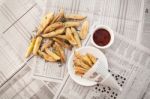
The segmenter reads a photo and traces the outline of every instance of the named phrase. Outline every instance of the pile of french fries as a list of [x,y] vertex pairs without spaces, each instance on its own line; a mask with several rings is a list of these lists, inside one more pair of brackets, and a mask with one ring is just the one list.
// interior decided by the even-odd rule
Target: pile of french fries
[[60,61],[61,63],[65,63],[66,59],[65,53],[65,49],[67,49],[71,50],[73,46],[74,47],[81,47],[81,40],[83,40],[86,38],[88,31],[89,27],[89,23],[86,19],[86,16],[84,16],[76,14],[66,14],[65,15],[64,10],[61,9],[58,13],[55,13],[51,12],[45,15],[41,20],[39,27],[37,28],[37,32],[35,36],[33,37],[32,38],[30,43],[25,54],[25,56],[26,58],[30,56],[31,54],[40,56],[41,57],[47,61],[51,62],[55,62]]
[[81,55],[80,53],[75,51],[74,54],[74,59],[73,59],[75,74],[76,74],[80,76],[83,76],[95,63],[97,59],[96,58],[96,57],[89,53],[85,54],[86,55]]

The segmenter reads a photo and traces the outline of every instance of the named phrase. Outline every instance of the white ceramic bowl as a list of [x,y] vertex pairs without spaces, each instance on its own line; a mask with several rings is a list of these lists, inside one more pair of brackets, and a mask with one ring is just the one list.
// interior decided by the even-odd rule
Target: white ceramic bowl
[[[75,74],[74,68],[73,67],[73,63],[74,53],[73,51],[69,59],[67,64],[68,68],[68,72],[69,72],[71,78],[77,83],[84,86],[92,86],[98,83],[96,83],[96,82],[88,80]],[[81,53],[82,54],[90,53],[96,57],[97,58],[101,59],[101,60],[105,62],[103,63],[107,65],[104,66],[107,66],[106,68],[108,68],[108,66],[107,59],[105,55],[98,49],[93,47],[87,46],[88,47],[83,47],[76,50],[77,51]]]
[[[112,29],[107,26],[103,25],[98,25],[94,28],[93,28],[91,32],[92,32],[91,41],[94,46],[98,48],[103,49],[110,47],[114,41],[114,34]],[[111,39],[110,39],[109,43],[105,46],[100,46],[95,43],[93,39],[93,35],[96,30],[98,30],[99,29],[103,29],[107,30],[110,34]]]

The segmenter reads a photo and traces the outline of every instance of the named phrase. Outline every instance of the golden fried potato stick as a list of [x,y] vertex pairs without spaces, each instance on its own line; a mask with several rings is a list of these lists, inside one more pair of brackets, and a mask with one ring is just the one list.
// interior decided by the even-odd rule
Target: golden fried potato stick
[[42,39],[42,37],[38,36],[36,39],[35,44],[33,50],[33,55],[37,55],[37,50],[38,52]]
[[75,71],[75,74],[81,76],[81,78],[84,74],[84,73],[79,71]]
[[75,74],[79,74],[78,73],[82,75],[84,75],[87,70],[86,70],[81,67],[76,67],[75,65],[74,70],[75,68]]
[[62,39],[67,40],[67,36],[65,35],[57,35],[56,38],[58,38]]
[[66,28],[71,27],[78,27],[80,24],[80,22],[70,21],[66,21],[68,22],[64,22],[64,25]]
[[67,27],[66,32],[67,40],[68,40],[70,44],[75,45],[77,44],[75,38],[74,38],[72,33],[69,27],[68,29]]
[[61,59],[61,62],[64,63],[66,62],[66,58],[64,49],[59,46],[59,50]]
[[57,61],[50,56],[43,52],[39,50],[38,51],[39,56],[40,56],[46,60],[46,61],[53,62]]
[[91,67],[86,64],[80,59],[75,59],[73,60],[75,65],[78,65],[82,67],[83,68],[87,69],[87,70]]
[[75,51],[74,52],[75,58],[82,60],[84,63],[91,67],[93,65],[91,60],[90,59],[87,55],[81,55],[79,52]]
[[69,49],[73,48],[72,47],[72,46],[69,45],[63,41],[59,39],[55,38],[53,38],[53,40],[63,47]]
[[51,13],[49,13],[41,19],[41,20],[40,24],[38,28],[37,35],[41,34],[44,30],[51,22],[53,20],[54,14],[52,11]]
[[79,52],[75,51],[74,50],[74,54],[76,58],[81,59],[82,56]]
[[63,23],[61,22],[57,22],[55,23],[54,23],[48,26],[44,31],[44,33],[47,33],[52,31],[61,27],[63,27]]
[[59,56],[61,56],[58,48],[56,44],[54,43],[52,47],[53,52],[54,52]]
[[65,30],[65,28],[63,27],[61,28],[60,28],[56,30],[46,34],[42,34],[42,37],[53,37],[57,35],[63,34]]
[[88,53],[87,54],[87,55],[92,62],[94,65],[96,61],[96,59],[92,54]]
[[54,38],[51,39],[53,40],[63,47],[64,47],[64,45],[63,41],[54,37]]
[[88,70],[84,68],[83,68],[80,66],[74,66],[75,71],[82,71],[84,73]]
[[25,58],[29,57],[33,50],[36,39],[33,37],[29,45],[25,54]]
[[51,23],[54,23],[60,21],[64,16],[64,10],[62,8],[59,13],[55,16],[54,17],[54,18]]
[[45,52],[49,55],[54,59],[57,60],[60,60],[60,57],[53,52],[51,51],[47,48],[46,47]]
[[78,34],[76,30],[74,29],[76,28],[71,27],[71,30],[74,35],[74,37],[77,43],[77,47],[81,47],[81,42]]
[[84,21],[82,25],[81,30],[79,33],[79,35],[81,39],[85,39],[87,35],[89,27],[89,22],[88,21]]
[[66,60],[65,53],[64,49],[56,42],[55,41],[56,48],[59,52],[62,64],[63,62],[64,64]]
[[47,48],[48,48],[52,45],[53,41],[52,40],[48,40],[48,41],[43,44],[42,43],[41,51],[43,51]]
[[92,66],[93,65],[91,60],[90,59],[87,55],[83,55],[82,58],[83,62],[90,66],[91,68]]
[[71,14],[63,16],[67,19],[82,20],[86,18],[86,16],[84,16],[76,14]]

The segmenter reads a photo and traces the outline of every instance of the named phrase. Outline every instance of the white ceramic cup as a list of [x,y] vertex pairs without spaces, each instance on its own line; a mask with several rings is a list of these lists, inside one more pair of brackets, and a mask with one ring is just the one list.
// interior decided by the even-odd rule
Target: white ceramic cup
[[[110,47],[114,41],[114,34],[112,29],[105,25],[98,25],[94,28],[93,29],[91,32],[92,32],[91,41],[94,46],[98,48],[103,49]],[[104,29],[108,31],[110,35],[110,40],[108,44],[104,46],[97,45],[94,41],[93,38],[93,36],[96,30],[97,31],[99,29]]]

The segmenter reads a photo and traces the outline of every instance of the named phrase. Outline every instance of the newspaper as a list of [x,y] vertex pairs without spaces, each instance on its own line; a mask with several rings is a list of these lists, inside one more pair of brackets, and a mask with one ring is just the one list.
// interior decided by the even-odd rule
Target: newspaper
[[[150,27],[149,29],[150,23],[150,18],[149,20],[150,14],[150,0],[145,0],[144,3],[144,9],[143,24],[143,30],[141,34],[142,38],[141,36],[140,42],[143,43],[141,44],[148,48],[150,48],[149,37],[150,39]],[[150,95],[150,82],[147,83],[149,83],[148,86],[147,85],[144,89],[143,87],[143,94],[140,94],[143,96],[140,96],[144,99],[149,99]]]
[[[38,24],[39,22],[40,16],[41,16],[43,12],[39,6],[34,1],[30,0],[11,0],[7,1],[2,0],[0,6],[0,17],[1,15],[0,22],[0,60],[1,58],[0,65],[0,99],[30,99],[28,98],[34,99],[38,99],[42,98],[46,99],[53,98],[54,94],[60,85],[53,82],[46,83],[46,82],[39,80],[32,79],[31,76],[33,65],[32,65],[33,60],[31,56],[29,59],[25,59],[24,56],[25,51],[27,47],[31,36],[32,36],[33,32],[32,32]],[[47,86],[50,85],[52,86]]]
[[[55,94],[55,99],[69,99],[69,97],[72,97],[72,99],[113,99],[117,98],[120,99],[141,99],[141,93],[142,95],[144,89],[143,88],[148,85],[150,74],[149,75],[150,70],[149,66],[150,62],[150,53],[148,49],[137,44],[128,39],[124,39],[121,35],[117,34],[116,36],[115,34],[115,41],[113,45],[108,49],[104,51],[104,52],[108,59],[109,67],[110,71],[112,71],[112,75],[113,75],[115,74],[120,75],[117,79],[118,83],[123,87],[123,91],[121,93],[114,89],[109,90],[107,89],[109,88],[105,87],[106,90],[102,92],[102,91],[95,92],[100,89],[101,90],[103,89],[102,86],[96,89],[95,90],[96,86],[91,87],[87,87],[81,86],[76,83],[71,79],[69,75],[67,76],[62,85],[60,89],[56,95]],[[91,46],[92,46],[89,40],[88,45]],[[119,81],[123,79],[126,79],[121,82]],[[118,95],[116,95],[112,94],[114,93]],[[118,76],[114,76],[115,78]]]
[[51,91],[53,90],[49,90],[49,86],[48,88],[45,83],[43,81],[37,80],[31,78],[31,73],[32,73],[30,62],[27,62],[29,63],[23,65],[22,69],[15,74],[11,79],[0,88],[0,99],[42,99],[42,98],[46,99],[50,99],[51,96],[51,99],[54,95],[55,94]]
[[141,34],[141,39],[139,40],[141,44],[142,43],[145,47],[150,48],[149,37],[150,39],[150,27],[149,29],[150,23],[150,18],[149,20],[150,14],[150,0],[145,0],[144,3],[144,8],[143,21],[143,28]]
[[1,58],[0,67],[1,65],[0,72],[0,85],[6,82],[15,72],[21,68],[23,64],[27,62],[30,58],[29,59],[25,59],[24,56],[25,51],[27,47],[32,34],[33,34],[32,31],[34,30],[38,23],[39,19],[39,17],[36,17],[41,15],[42,11],[37,5],[36,3],[31,0],[23,0],[25,1],[19,0],[13,0],[11,1],[5,1],[0,7],[0,17],[1,15],[0,22],[0,54],[1,52],[0,60]]
[[[126,99],[148,99],[150,95],[149,93],[150,87],[149,67],[150,63],[149,38],[149,0],[49,0],[45,1],[35,0],[2,0],[0,3],[0,55],[0,98],[3,99],[30,99],[41,99],[39,98],[50,99],[54,98],[57,99],[70,99],[70,97],[73,99]],[[123,88],[123,92],[118,92],[118,90],[103,86],[99,85],[88,87],[81,86],[77,84],[72,80],[67,72],[66,63],[62,66],[59,64],[55,64],[46,63],[39,58],[33,57],[26,59],[24,57],[24,53],[27,47],[31,37],[34,33],[35,28],[38,24],[41,16],[49,11],[53,11],[57,12],[60,8],[64,8],[67,13],[79,13],[87,16],[90,23],[90,28],[95,24],[103,24],[108,26],[112,28],[115,32],[115,41],[113,45],[108,49],[103,51],[106,55],[108,59],[109,65],[109,70],[118,82]],[[85,41],[83,42],[83,46],[91,45],[89,40],[90,36],[90,32],[89,35]],[[68,53],[68,57],[71,52],[66,52]],[[44,1],[45,5],[41,3]]]
[[[142,24],[143,22],[142,17],[143,19],[144,5],[144,0],[140,0],[136,1],[136,0],[125,1],[115,0],[117,1],[107,0],[94,0],[90,1],[84,0],[57,0],[53,1],[47,0],[46,5],[44,12],[45,13],[50,12],[48,11],[57,12],[62,8],[64,9],[66,13],[79,13],[82,15],[86,15],[91,25],[95,22],[99,24],[103,24],[108,26],[112,28],[117,33],[127,38],[136,42],[139,42],[139,39],[141,39]],[[39,58],[37,58],[35,63],[36,65],[33,73],[33,77],[39,79],[41,79],[49,81],[61,82],[65,76],[67,70],[65,64],[62,66],[59,65],[61,64],[54,64],[46,63]],[[40,64],[37,62],[42,61]],[[68,54],[69,55],[71,52],[68,53]],[[134,4],[134,8],[133,6]]]

